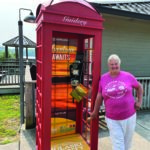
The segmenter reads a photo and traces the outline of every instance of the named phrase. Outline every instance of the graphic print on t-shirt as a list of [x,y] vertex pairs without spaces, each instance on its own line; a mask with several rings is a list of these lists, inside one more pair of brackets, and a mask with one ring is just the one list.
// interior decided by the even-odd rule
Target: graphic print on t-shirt
[[120,81],[112,81],[108,83],[105,87],[105,95],[109,97],[110,98],[114,99],[118,99],[124,96],[127,91],[127,88],[124,82]]

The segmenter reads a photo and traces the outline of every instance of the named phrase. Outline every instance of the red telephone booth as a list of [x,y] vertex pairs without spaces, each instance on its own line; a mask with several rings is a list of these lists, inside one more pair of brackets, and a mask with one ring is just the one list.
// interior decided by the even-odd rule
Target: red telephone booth
[[[46,4],[40,4],[37,8],[37,50],[37,88],[36,111],[36,117],[37,121],[36,130],[36,149],[39,150],[83,149],[96,150],[98,147],[98,118],[90,121],[90,113],[93,109],[94,103],[97,93],[101,67],[101,53],[102,31],[103,29],[102,24],[103,20],[99,13],[88,3],[82,0],[53,0]],[[88,88],[90,84],[92,88],[91,96],[84,96],[80,102],[73,98],[70,94],[76,85],[81,84]]]

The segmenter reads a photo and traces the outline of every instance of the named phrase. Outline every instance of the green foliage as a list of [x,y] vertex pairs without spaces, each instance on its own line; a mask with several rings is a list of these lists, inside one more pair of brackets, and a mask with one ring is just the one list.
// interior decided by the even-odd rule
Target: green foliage
[[[1,52],[0,50],[0,61],[4,61],[6,59],[5,52],[3,49]],[[15,53],[11,51],[8,51],[8,59],[15,59]]]
[[1,144],[7,144],[12,142],[10,140],[6,138]]
[[4,51],[0,51],[0,59],[1,61],[5,60],[5,52]]
[[0,144],[4,144],[9,143],[13,141],[17,140],[18,136],[18,132],[20,123],[19,118],[20,120],[19,99],[19,95],[3,95],[5,96],[0,96]]

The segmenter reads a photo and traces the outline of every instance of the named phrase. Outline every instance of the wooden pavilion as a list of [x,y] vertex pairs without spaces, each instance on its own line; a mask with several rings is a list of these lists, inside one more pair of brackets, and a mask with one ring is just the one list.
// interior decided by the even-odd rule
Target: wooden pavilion
[[[8,51],[9,51],[8,47],[15,47],[15,58],[18,59],[19,57],[18,53],[19,55],[19,36],[18,36],[16,37],[15,37],[3,43],[3,46],[5,46],[5,57],[7,60],[8,56]],[[31,40],[25,36],[23,36],[23,48],[27,49],[26,50],[26,59],[28,59],[28,48],[34,48],[35,50],[35,55],[36,53],[36,43]]]

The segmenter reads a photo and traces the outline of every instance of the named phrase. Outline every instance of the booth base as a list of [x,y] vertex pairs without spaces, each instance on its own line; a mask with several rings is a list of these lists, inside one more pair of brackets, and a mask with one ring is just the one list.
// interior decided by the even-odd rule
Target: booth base
[[90,147],[89,146],[85,141],[80,134],[70,134],[72,135],[63,136],[55,138],[54,137],[51,141],[51,149],[54,150],[68,150],[66,149],[75,150],[90,150]]

